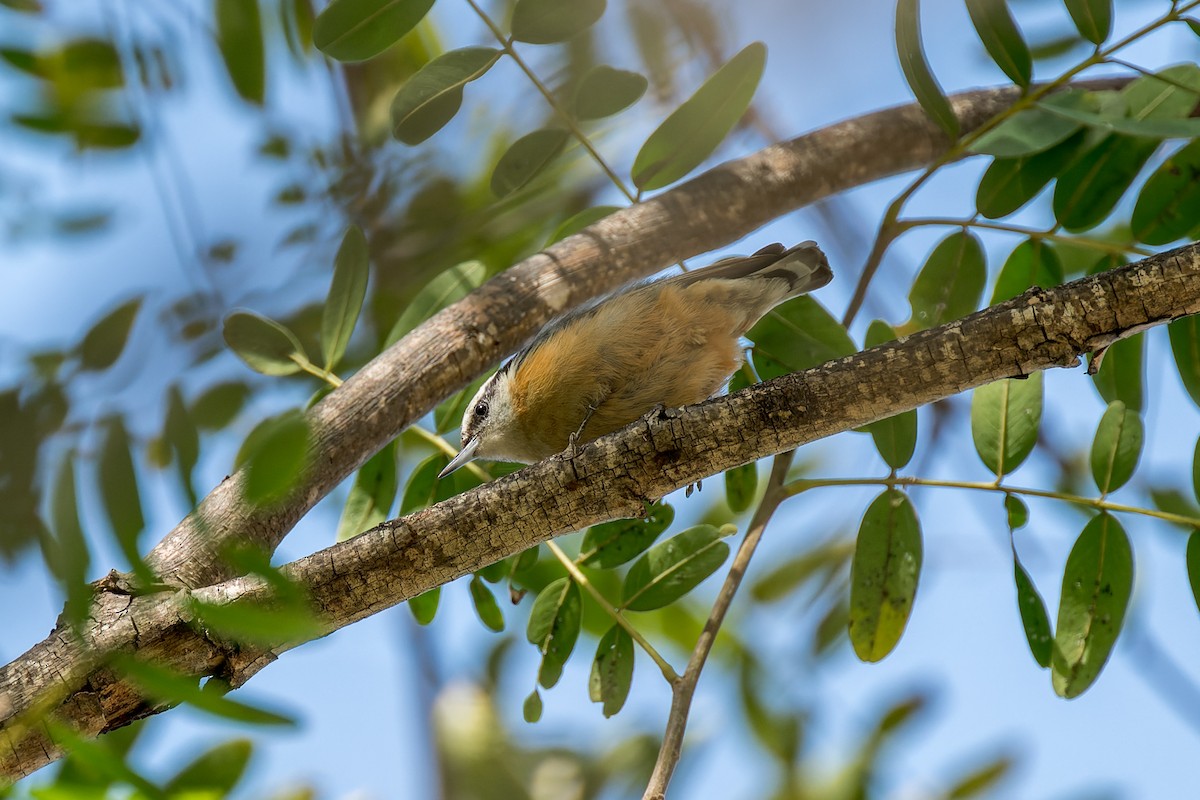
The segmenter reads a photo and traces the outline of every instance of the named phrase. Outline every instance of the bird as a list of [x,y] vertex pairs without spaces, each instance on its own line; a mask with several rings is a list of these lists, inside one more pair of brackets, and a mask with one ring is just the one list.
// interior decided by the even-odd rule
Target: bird
[[743,362],[742,336],[777,304],[827,285],[833,276],[826,256],[812,240],[787,248],[776,242],[748,256],[729,257],[699,269],[648,282],[636,283],[549,322],[526,346],[483,383],[464,412],[461,428],[461,449],[439,474],[442,478],[476,458],[530,464],[621,429],[658,406],[672,408],[703,401],[720,391]]

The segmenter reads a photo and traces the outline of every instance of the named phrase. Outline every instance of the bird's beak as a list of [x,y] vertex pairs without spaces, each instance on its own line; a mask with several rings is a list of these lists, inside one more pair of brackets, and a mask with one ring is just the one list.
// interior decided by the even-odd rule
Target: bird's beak
[[439,479],[443,478],[474,459],[476,450],[478,449],[479,441],[477,437],[471,439],[464,443],[460,451],[447,465],[438,475]]

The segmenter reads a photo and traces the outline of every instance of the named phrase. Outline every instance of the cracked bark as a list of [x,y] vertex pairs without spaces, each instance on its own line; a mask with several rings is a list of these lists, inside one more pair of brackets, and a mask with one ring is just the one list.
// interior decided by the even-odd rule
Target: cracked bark
[[[1051,367],[1077,365],[1079,357],[1143,329],[1200,311],[1200,244],[1193,244],[1050,290],[1036,290],[952,323],[675,412],[656,412],[621,431],[585,446],[573,460],[560,455],[286,565],[282,571],[307,591],[325,634],[556,535],[608,519],[641,513],[642,503],[729,468],[878,420],[1001,378],[1022,376]],[[101,582],[90,625],[79,642],[61,630],[0,671],[0,774],[22,777],[52,760],[58,752],[39,727],[25,732],[16,723],[35,710],[57,707],[57,716],[94,735],[164,709],[142,698],[100,662],[103,652],[132,652],[193,676],[216,675],[238,687],[298,641],[260,650],[218,641],[189,625],[188,601],[270,603],[272,590],[262,579],[242,577],[207,587],[135,597],[120,593],[115,582]]]

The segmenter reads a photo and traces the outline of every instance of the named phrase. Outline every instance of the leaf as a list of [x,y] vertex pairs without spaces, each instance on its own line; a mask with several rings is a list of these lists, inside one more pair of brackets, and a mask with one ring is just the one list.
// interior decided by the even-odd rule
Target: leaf
[[599,642],[589,678],[589,697],[592,702],[601,703],[604,716],[610,718],[620,711],[626,701],[631,685],[634,666],[634,655],[633,642],[628,632],[618,625],[614,625],[604,635]]
[[1108,347],[1103,357],[1099,371],[1092,377],[1094,386],[1107,404],[1119,400],[1132,410],[1141,412],[1144,402],[1143,396],[1145,336],[1140,333],[1133,336],[1119,340]]
[[1188,394],[1196,405],[1200,407],[1200,316],[1187,316],[1172,322],[1167,326],[1175,363],[1182,382]]
[[511,25],[512,37],[517,41],[536,44],[547,44],[565,41],[575,37],[594,25],[603,15],[606,5],[605,0],[573,0],[566,2],[559,0],[518,0],[513,10]]
[[361,310],[369,275],[369,267],[367,243],[361,229],[355,225],[347,229],[336,256],[330,291],[322,310],[321,337],[324,366],[327,371],[332,370],[344,354]]
[[960,231],[949,235],[938,244],[917,276],[909,293],[909,299],[912,309],[912,322],[918,330],[934,327],[965,316],[978,308],[983,292],[987,271],[983,248],[978,238],[973,234]]
[[247,439],[244,455],[246,474],[243,489],[245,500],[260,506],[269,505],[283,498],[297,485],[307,466],[308,450],[311,434],[308,422],[300,411],[291,411],[269,420],[251,434],[257,434],[253,442]]
[[1007,524],[1011,532],[1023,527],[1028,523],[1029,515],[1028,508],[1022,499],[1015,495],[1006,493],[1004,497],[1004,504],[1006,512]]
[[425,16],[435,0],[333,0],[317,17],[313,29],[313,43],[326,55],[340,61],[360,61],[372,58],[396,42],[415,27]]
[[945,132],[953,140],[958,138],[959,122],[941,87],[931,72],[923,47],[920,31],[920,0],[898,0],[895,23],[896,47],[904,77],[918,102],[926,112]]
[[192,483],[192,476],[199,457],[199,439],[196,427],[190,416],[178,386],[172,386],[168,394],[167,412],[164,426],[163,439],[169,444],[174,455],[181,482],[191,506],[196,506],[197,500]]
[[1031,288],[1051,288],[1062,283],[1065,275],[1061,259],[1050,244],[1041,239],[1029,238],[1017,245],[1007,259],[997,277],[994,290],[989,304],[994,305],[1021,294]]
[[343,541],[372,528],[384,521],[397,493],[395,441],[391,441],[358,470],[340,519],[336,535],[336,541]]
[[808,368],[855,353],[858,349],[844,327],[816,300],[807,296],[801,296],[779,305],[760,320],[746,335],[753,343],[753,362],[755,370],[763,381]]
[[752,504],[756,494],[758,477],[757,462],[753,462],[726,470],[724,474],[727,504],[732,512],[739,513],[748,509]]
[[1200,610],[1200,530],[1194,530],[1189,536],[1186,549],[1186,565],[1189,583],[1194,601]]
[[1074,159],[1087,137],[1086,131],[1079,130],[1061,142],[1041,152],[1014,158],[996,158],[982,176],[976,194],[976,207],[981,214],[990,219],[998,219],[1015,212],[1032,200],[1050,181],[1058,176]]
[[1123,623],[1133,585],[1133,559],[1128,537],[1116,519],[1107,514],[1100,514],[1089,522],[1071,550],[1064,573],[1052,661],[1052,681],[1055,692],[1066,699],[1076,697],[1090,687],[1110,655]]
[[69,450],[63,458],[55,475],[51,497],[51,526],[54,538],[47,537],[44,545],[46,562],[67,598],[64,614],[73,625],[80,625],[87,617],[93,593],[86,582],[90,561],[88,546],[80,523],[75,474],[75,453]]
[[580,120],[596,120],[616,114],[635,103],[644,95],[649,81],[640,73],[618,69],[605,65],[596,65],[584,74],[575,93],[572,105],[573,115]]
[[670,525],[674,518],[674,510],[669,504],[657,503],[647,507],[646,516],[638,519],[617,520],[592,526],[585,534],[582,542],[579,564],[602,569],[610,569],[629,561],[646,550]]
[[438,483],[438,475],[448,462],[448,458],[443,453],[435,453],[424,460],[413,470],[405,487],[399,512],[401,516],[426,507],[435,501]]
[[106,421],[105,434],[97,465],[97,472],[101,498],[112,529],[113,536],[129,563],[141,572],[146,572],[138,548],[138,537],[145,525],[136,474],[130,450],[130,440],[121,417],[115,416]]
[[249,388],[242,382],[226,382],[212,386],[204,391],[191,405],[190,416],[198,428],[206,430],[219,430],[225,428],[237,415],[244,405],[250,394]]
[[526,722],[532,724],[540,720],[543,713],[543,702],[538,691],[535,688],[525,700],[523,704],[523,717]]
[[[915,451],[918,425],[917,411],[913,409],[867,425],[865,429],[870,433],[876,448],[887,465],[894,470],[902,469],[911,459]],[[869,326],[865,338],[865,346],[869,348],[897,339],[894,329],[883,320],[875,320]]]
[[1053,635],[1044,602],[1024,567],[1014,553],[1014,573],[1019,611],[1027,643],[1031,653],[1038,665],[1044,669],[1050,666],[1053,641]]
[[279,725],[294,726],[295,722],[286,716],[231,699],[213,690],[199,687],[197,678],[183,675],[156,664],[136,659],[128,655],[120,654],[113,657],[114,666],[145,693],[166,703],[186,703],[196,709],[226,719],[260,725]]
[[503,615],[492,592],[478,576],[473,576],[469,585],[471,598],[477,614],[485,626],[494,632],[503,632],[505,625]]
[[1140,193],[1131,217],[1131,232],[1137,240],[1153,245],[1163,245],[1185,237],[1195,228],[1200,217],[1200,139],[1186,145],[1167,158],[1146,181]]
[[581,211],[562,222],[546,242],[546,247],[581,231],[596,222],[621,209],[619,206],[607,206],[601,205],[588,208]]
[[302,370],[296,360],[308,361],[307,356],[297,337],[286,327],[266,317],[250,311],[235,311],[225,318],[222,331],[225,342],[248,366],[262,374],[280,376],[294,374]]
[[969,798],[987,795],[992,795],[996,785],[1005,780],[1012,771],[1015,764],[1013,758],[1006,756],[1000,756],[978,767],[958,780],[947,792],[944,796],[947,800],[965,800]]
[[1180,119],[1152,116],[1144,118],[1137,117],[1131,118],[1108,116],[1080,109],[1049,106],[1054,114],[1088,126],[1094,129],[1128,136],[1153,139],[1194,138],[1200,135],[1200,119]]
[[214,793],[216,797],[224,797],[234,789],[244,774],[253,752],[253,743],[248,739],[235,739],[215,745],[194,759],[172,777],[164,787],[164,792],[171,797],[177,797],[186,792]]
[[973,394],[971,410],[971,429],[976,450],[985,466],[999,478],[1012,472],[1028,457],[1037,441],[1043,405],[1043,388],[1042,373],[1038,372],[1024,379],[1005,379],[977,388]]
[[269,648],[310,641],[325,633],[311,609],[299,601],[290,600],[274,606],[264,606],[243,602],[217,604],[200,602],[193,603],[193,611],[198,622],[208,633],[237,644]]
[[415,597],[409,599],[408,606],[416,622],[421,625],[429,625],[433,620],[440,602],[441,587],[438,586]]
[[743,116],[749,107],[765,66],[766,46],[755,41],[732,58],[715,73],[650,135],[636,156],[632,170],[633,181],[639,190],[646,191],[665,187],[683,178],[711,155]]
[[480,261],[467,261],[454,266],[436,276],[416,294],[394,324],[385,341],[384,347],[390,347],[438,311],[457,301],[482,284],[486,277],[487,267]]
[[503,198],[524,187],[552,163],[564,149],[571,134],[564,128],[542,128],[525,135],[515,141],[502,155],[493,171],[491,178],[491,190],[496,197]]
[[967,8],[973,24],[986,50],[1003,72],[1015,83],[1026,88],[1031,80],[1032,59],[1028,48],[1008,9],[1006,0],[967,0]]
[[840,573],[848,563],[854,549],[841,539],[828,542],[800,555],[792,557],[772,569],[754,584],[750,593],[754,600],[761,603],[775,602],[795,592],[811,580],[820,579],[819,586],[824,585],[831,573]]
[[562,670],[575,644],[580,630],[582,615],[582,600],[578,586],[570,577],[563,577],[552,582],[539,592],[531,610],[527,630],[527,640],[537,647],[542,656],[538,674],[538,682],[544,688],[548,689],[554,686],[560,678]]
[[1194,454],[1192,475],[1193,487],[1193,494],[1197,501],[1200,502],[1200,439],[1198,439]]
[[689,592],[721,566],[729,554],[729,546],[719,539],[729,531],[731,525],[719,530],[711,525],[700,525],[688,529],[649,550],[629,570],[624,583],[622,608],[638,611],[653,610],[668,605]]
[[395,138],[408,145],[416,145],[428,139],[452,119],[461,106],[464,86],[484,75],[501,56],[501,51],[487,47],[468,47],[450,51],[431,60],[408,79],[397,93],[391,105],[391,119]]
[[1064,108],[1093,108],[1097,103],[1092,95],[1083,91],[1065,91],[1051,95],[1032,108],[1025,109],[1005,119],[998,125],[979,136],[967,147],[971,152],[1005,158],[1025,157],[1048,150],[1071,138],[1081,127],[1081,122],[1053,113],[1051,109]]
[[116,362],[124,348],[142,302],[140,297],[125,302],[96,322],[83,338],[79,348],[82,369],[96,371],[106,369]]
[[265,56],[262,25],[258,0],[215,0],[215,19],[217,43],[228,74],[238,94],[247,101],[259,106],[263,105],[265,97]]
[[1092,447],[1090,461],[1092,473],[1096,484],[1102,495],[1106,495],[1124,485],[1132,475],[1140,456],[1143,443],[1143,426],[1137,412],[1126,408],[1119,400],[1110,404],[1100,420]]
[[921,533],[915,512],[906,494],[890,488],[869,505],[861,523],[851,569],[849,636],[858,658],[875,663],[885,657],[897,644],[907,623],[917,589],[922,559]]
[[1099,46],[1107,39],[1111,31],[1112,0],[1063,0],[1076,27],[1084,38]]

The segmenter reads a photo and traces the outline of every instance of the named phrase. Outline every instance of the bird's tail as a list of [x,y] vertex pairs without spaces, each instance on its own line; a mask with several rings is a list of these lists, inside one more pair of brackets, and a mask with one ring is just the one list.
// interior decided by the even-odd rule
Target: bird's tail
[[794,297],[820,288],[831,281],[833,274],[825,255],[814,241],[809,240],[787,249],[780,243],[775,243],[762,248],[751,256],[725,258],[707,267],[669,279],[682,285],[689,285],[697,281],[710,279],[775,278],[782,278],[788,282],[789,289],[786,297]]

